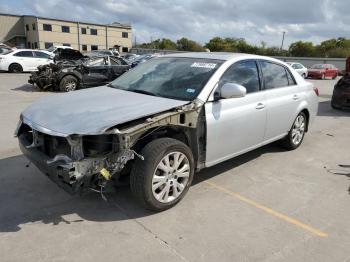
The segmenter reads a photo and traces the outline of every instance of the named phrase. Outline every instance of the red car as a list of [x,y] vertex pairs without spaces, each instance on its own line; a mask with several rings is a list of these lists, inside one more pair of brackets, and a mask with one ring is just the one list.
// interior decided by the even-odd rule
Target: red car
[[315,64],[309,69],[308,70],[308,77],[310,78],[314,78],[321,79],[330,78],[335,79],[338,75],[338,68],[331,64]]

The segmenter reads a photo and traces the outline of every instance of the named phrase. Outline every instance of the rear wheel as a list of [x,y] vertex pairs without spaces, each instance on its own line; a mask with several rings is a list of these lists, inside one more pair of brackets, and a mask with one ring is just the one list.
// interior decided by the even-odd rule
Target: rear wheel
[[18,73],[23,72],[23,68],[20,64],[16,63],[14,63],[10,65],[9,68],[9,72],[14,73]]
[[68,76],[63,77],[61,81],[60,82],[59,87],[60,91],[67,92],[73,91],[77,89],[79,83],[77,78],[71,75],[66,75]]
[[286,149],[291,150],[298,148],[301,144],[304,138],[305,133],[307,125],[307,119],[305,113],[301,112],[300,112],[296,118],[291,129],[290,130],[287,136],[282,140],[282,144]]
[[131,174],[130,181],[131,190],[139,202],[148,209],[156,211],[163,211],[177,204],[185,195],[189,189],[194,175],[194,162],[191,150],[183,143],[175,139],[167,138],[161,138],[151,142],[145,146],[141,153],[144,157],[144,160],[138,159],[134,163]]

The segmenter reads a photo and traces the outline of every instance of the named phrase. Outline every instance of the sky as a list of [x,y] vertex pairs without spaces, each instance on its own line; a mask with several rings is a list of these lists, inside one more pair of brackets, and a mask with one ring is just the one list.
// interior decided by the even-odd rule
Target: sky
[[182,37],[186,37],[203,44],[215,36],[226,37],[244,38],[251,44],[260,45],[263,40],[269,46],[281,46],[282,32],[286,32],[285,49],[290,43],[300,40],[313,42],[317,44],[324,40],[331,38],[344,37],[350,38],[349,0],[216,0],[212,1],[206,0],[92,0],[0,0],[0,13],[4,13],[33,15],[78,21],[108,24],[115,21],[120,22],[131,23],[137,43],[148,42],[152,39],[165,38],[176,40]]

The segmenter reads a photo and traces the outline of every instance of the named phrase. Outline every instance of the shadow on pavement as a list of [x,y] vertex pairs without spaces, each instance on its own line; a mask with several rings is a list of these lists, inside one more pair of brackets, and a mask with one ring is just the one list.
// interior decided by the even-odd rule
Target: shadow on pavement
[[25,84],[23,85],[22,85],[18,87],[17,87],[10,90],[17,91],[33,92],[43,92],[40,89],[33,85],[29,84]]
[[[339,165],[340,168],[343,168],[341,169],[329,169],[328,172],[335,175],[345,176],[350,179],[350,165]],[[348,189],[348,193],[350,194],[350,186]]]
[[331,106],[331,101],[329,100],[330,101],[325,101],[319,102],[319,106],[317,115],[320,116],[339,117],[350,117],[350,110],[346,109],[341,110],[333,109]]
[[[114,192],[106,193],[107,202],[103,200],[99,193],[88,193],[82,196],[72,196],[66,193],[60,188],[45,176],[33,165],[26,167],[28,162],[23,155],[0,159],[0,232],[16,232],[21,230],[21,225],[39,222],[56,226],[60,224],[72,224],[81,222],[85,220],[99,222],[118,221],[131,219],[153,215],[155,212],[148,211],[138,205],[132,195],[128,186],[118,187]],[[197,173],[192,184],[197,184],[205,180],[218,175],[228,170],[244,164],[260,156],[265,153],[271,153],[284,151],[278,146],[273,144],[261,148]]]

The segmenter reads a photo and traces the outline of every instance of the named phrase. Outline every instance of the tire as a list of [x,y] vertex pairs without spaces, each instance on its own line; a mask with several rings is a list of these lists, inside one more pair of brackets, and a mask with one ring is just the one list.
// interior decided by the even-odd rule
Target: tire
[[10,65],[9,68],[9,72],[14,73],[19,73],[23,72],[23,68],[20,64],[16,63],[14,63]]
[[[189,147],[183,143],[175,139],[169,138],[159,138],[146,145],[141,152],[144,160],[137,158],[133,166],[130,177],[130,185],[132,193],[141,205],[150,210],[157,211],[163,211],[172,207],[178,203],[186,194],[192,182],[194,174],[194,161],[192,153]],[[174,161],[177,156],[179,161],[183,155],[183,160],[180,161],[178,168],[172,169],[174,166]],[[171,170],[165,169],[167,166]],[[168,159],[168,166],[166,159]],[[168,172],[163,171],[168,170]]]
[[66,75],[68,76],[63,77],[60,82],[59,86],[59,90],[63,92],[68,92],[76,90],[78,88],[79,82],[77,78],[71,75]]
[[342,108],[338,106],[336,106],[332,101],[331,103],[331,107],[336,110],[341,110]]
[[[293,150],[297,148],[302,144],[305,134],[308,123],[307,117],[306,117],[305,113],[301,112],[300,112],[293,123],[293,124],[288,134],[282,141],[282,146],[288,150]],[[302,119],[302,122],[300,122],[300,119]],[[296,139],[294,138],[299,137]]]

